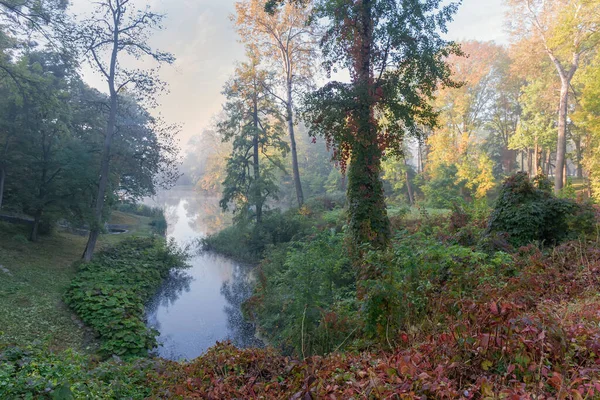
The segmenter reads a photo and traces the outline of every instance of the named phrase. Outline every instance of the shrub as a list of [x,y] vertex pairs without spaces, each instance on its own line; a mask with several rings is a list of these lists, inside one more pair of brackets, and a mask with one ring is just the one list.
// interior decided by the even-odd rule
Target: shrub
[[168,226],[165,215],[164,214],[162,210],[161,210],[159,215],[154,218],[150,223],[150,225],[155,233],[162,236],[165,236],[167,231]]
[[182,268],[184,264],[184,255],[178,250],[173,242],[168,243],[159,238],[133,238],[125,241],[97,255],[90,264],[81,264],[78,272],[65,296],[66,303],[73,308],[84,322],[97,332],[102,342],[101,353],[107,356],[115,354],[121,356],[142,356],[156,346],[156,331],[148,329],[144,322],[144,305],[173,268]]
[[442,292],[446,299],[460,300],[474,296],[478,286],[483,283],[497,283],[499,277],[514,274],[512,258],[507,254],[501,252],[490,254],[475,251],[469,247],[441,242],[420,232],[413,234],[402,232],[396,236],[391,250],[384,252],[373,251],[367,254],[363,268],[370,268],[378,278],[362,282],[362,291],[365,295],[362,312],[366,327],[366,333],[373,337],[386,338],[388,331],[393,332],[416,324],[432,312],[435,305],[430,301]]
[[572,200],[557,198],[552,194],[549,184],[545,178],[539,176],[532,182],[525,173],[518,173],[506,179],[496,203],[488,225],[487,233],[507,233],[509,242],[514,246],[519,247],[534,242],[550,244],[556,244],[568,238],[571,231],[568,224],[569,218],[578,212],[579,206]]
[[418,179],[415,180],[415,184],[420,187],[424,195],[425,201],[427,206],[432,208],[449,209],[457,202],[464,201],[460,191],[466,191],[463,184],[457,184],[457,176],[458,170],[455,165],[441,165],[434,178],[425,180],[422,175],[418,175]]
[[204,249],[214,251],[241,261],[253,263],[259,262],[267,249],[271,246],[287,243],[293,240],[298,240],[309,232],[310,219],[296,210],[290,210],[283,213],[278,210],[274,210],[265,214],[262,224],[258,224],[242,221],[202,240]]
[[159,207],[151,207],[143,204],[127,203],[121,203],[116,206],[116,210],[121,212],[143,216],[151,218],[159,218],[164,215],[163,209]]
[[313,235],[304,242],[294,242],[283,248],[274,249],[268,253],[259,270],[259,281],[254,295],[245,305],[246,310],[259,325],[261,331],[271,343],[299,355],[319,354],[331,352],[343,343],[355,325],[350,323],[350,317],[356,311],[355,296],[355,276],[345,249],[343,235],[323,232]]

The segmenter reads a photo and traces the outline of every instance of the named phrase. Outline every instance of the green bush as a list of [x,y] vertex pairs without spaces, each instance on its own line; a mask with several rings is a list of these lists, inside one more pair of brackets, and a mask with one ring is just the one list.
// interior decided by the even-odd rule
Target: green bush
[[161,235],[161,236],[165,236],[167,231],[168,226],[165,215],[164,214],[161,209],[160,215],[156,216],[150,223],[150,225],[155,233]]
[[369,280],[358,280],[358,270],[351,266],[343,234],[335,234],[325,231],[307,237],[303,242],[295,242],[269,251],[259,269],[259,279],[254,295],[245,305],[246,312],[253,319],[268,342],[297,355],[324,354],[342,348],[359,348],[373,341],[384,342],[395,332],[421,323],[430,315],[448,315],[443,312],[433,313],[436,306],[429,301],[442,291],[449,298],[455,298],[457,303],[466,298],[477,298],[480,285],[502,285],[500,276],[513,276],[516,272],[512,256],[504,252],[486,253],[476,251],[472,248],[439,240],[437,234],[399,232],[388,251],[368,251],[359,271],[368,271]]
[[151,207],[143,204],[127,203],[121,203],[116,206],[116,210],[121,212],[153,218],[157,218],[164,217],[164,212],[162,208],[158,207]]
[[431,179],[424,179],[424,175],[417,175],[415,181],[415,185],[419,187],[422,191],[425,199],[426,206],[431,208],[446,209],[451,209],[455,203],[464,201],[461,192],[467,192],[463,184],[457,185],[457,176],[458,170],[455,165],[442,165],[437,173],[436,177]]
[[343,208],[347,201],[345,192],[335,192],[333,193],[308,199],[305,203],[305,207],[306,207],[312,211],[315,212],[331,211],[338,208]]
[[311,222],[307,216],[299,214],[297,210],[290,210],[282,213],[278,209],[265,214],[262,224],[258,224],[242,221],[202,240],[204,249],[214,251],[241,261],[253,263],[258,263],[269,247],[300,239],[308,233]]
[[519,247],[535,242],[553,245],[567,239],[572,232],[569,228],[569,218],[579,213],[580,207],[572,200],[555,197],[551,191],[549,182],[544,177],[538,177],[532,182],[525,173],[518,173],[506,179],[494,207],[488,226],[488,233],[500,233],[507,234],[509,242],[514,246]]
[[133,238],[125,241],[97,255],[90,264],[81,264],[78,272],[65,296],[66,303],[77,312],[81,319],[98,333],[102,342],[101,353],[108,356],[115,354],[121,356],[142,356],[156,346],[156,332],[147,328],[144,322],[144,304],[153,295],[160,284],[168,275],[171,269],[184,267],[184,255],[178,250],[173,242],[168,243],[159,238]]
[[388,331],[393,332],[417,324],[430,314],[434,305],[429,300],[436,293],[443,292],[446,297],[458,300],[476,296],[478,286],[483,283],[495,284],[501,275],[512,275],[514,271],[512,257],[502,252],[490,254],[475,251],[469,247],[445,243],[423,233],[410,234],[402,232],[396,236],[391,249],[385,252],[373,251],[367,254],[364,268],[370,268],[376,279],[361,282],[362,290],[365,295],[362,312],[365,325],[365,333],[375,338],[385,338]]
[[259,269],[259,281],[254,295],[245,305],[248,314],[257,322],[261,332],[271,344],[279,346],[285,350],[300,355],[321,354],[330,352],[341,346],[356,325],[350,322],[356,314],[355,287],[356,277],[345,250],[344,235],[321,232],[311,236],[304,242],[294,242],[285,247],[274,249],[267,254]]

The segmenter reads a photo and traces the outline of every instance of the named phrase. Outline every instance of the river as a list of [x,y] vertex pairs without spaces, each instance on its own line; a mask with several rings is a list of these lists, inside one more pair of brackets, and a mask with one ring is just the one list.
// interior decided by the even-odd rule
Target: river
[[191,360],[201,355],[218,341],[229,340],[238,347],[259,347],[263,344],[255,337],[254,327],[243,319],[240,306],[251,294],[253,278],[252,268],[216,254],[200,251],[197,240],[231,224],[231,216],[222,212],[218,205],[218,198],[203,196],[189,189],[176,188],[145,201],[147,205],[163,207],[168,223],[167,237],[175,240],[179,246],[189,246],[192,255],[188,262],[191,268],[181,271],[173,272],[147,307],[147,315],[148,325],[159,332],[158,341],[160,345],[156,350],[157,355],[172,360]]

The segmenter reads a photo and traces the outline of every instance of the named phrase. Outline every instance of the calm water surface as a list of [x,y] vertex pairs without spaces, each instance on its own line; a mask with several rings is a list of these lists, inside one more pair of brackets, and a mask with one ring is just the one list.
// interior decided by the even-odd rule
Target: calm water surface
[[251,267],[237,263],[227,258],[208,252],[200,252],[196,240],[230,225],[230,217],[219,210],[217,198],[202,196],[191,190],[174,189],[145,202],[150,205],[159,206],[165,209],[168,225],[168,237],[173,239],[181,246],[190,245],[193,256],[188,262],[191,268],[181,271],[173,272],[147,307],[147,317],[149,326],[159,331],[158,340],[161,346],[155,351],[162,357],[174,360],[192,359],[201,355],[218,341],[230,340],[238,347],[261,346],[261,342],[255,338],[255,328],[243,320],[240,305],[251,295],[253,278]]

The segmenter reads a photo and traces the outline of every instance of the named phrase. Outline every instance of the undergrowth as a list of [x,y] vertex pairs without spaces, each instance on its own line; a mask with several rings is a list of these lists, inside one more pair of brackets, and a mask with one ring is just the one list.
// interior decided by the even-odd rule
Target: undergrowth
[[55,353],[46,348],[38,346],[0,348],[0,399],[57,399],[61,400],[76,399],[145,399],[151,395],[152,390],[147,383],[150,378],[157,375],[153,370],[159,363],[148,359],[138,359],[126,362],[114,359],[108,361],[100,362],[87,355],[68,350],[60,353]]
[[85,323],[96,331],[101,340],[101,353],[106,356],[115,354],[121,356],[142,356],[156,346],[156,332],[147,328],[144,319],[144,305],[173,268],[183,268],[185,257],[173,242],[167,243],[164,239],[154,237],[150,238],[131,238],[97,254],[91,263],[81,264],[78,272],[65,295],[65,301],[79,316]]
[[301,210],[293,209],[283,212],[276,210],[270,211],[265,214],[263,222],[259,224],[247,221],[238,221],[238,223],[202,240],[203,248],[235,259],[239,261],[257,264],[261,261],[268,249],[303,239],[311,233],[313,228],[324,228],[325,226],[338,227],[342,224],[341,219],[343,209],[334,209],[330,211],[324,211],[322,207],[312,209],[305,206]]

